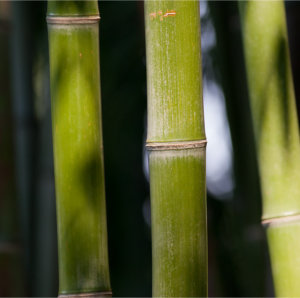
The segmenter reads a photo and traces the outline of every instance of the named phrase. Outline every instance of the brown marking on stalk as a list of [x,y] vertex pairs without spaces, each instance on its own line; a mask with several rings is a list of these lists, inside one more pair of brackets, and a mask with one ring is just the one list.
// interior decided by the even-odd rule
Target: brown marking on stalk
[[189,141],[169,142],[151,142],[147,141],[146,144],[146,149],[150,151],[164,151],[177,150],[192,149],[206,147],[207,143],[207,139],[203,139],[201,140]]
[[156,18],[156,12],[153,12],[149,14],[150,16],[151,21],[152,20]]
[[168,11],[162,16],[165,17],[172,16],[176,16],[176,11],[174,10],[169,10],[171,11],[166,10]]
[[176,11],[174,10],[167,10],[166,13],[163,14],[162,10],[160,10],[156,13],[157,12],[151,12],[149,15],[151,20],[152,20],[159,16],[160,21],[163,21],[163,19],[168,17],[171,16],[173,17],[176,16]]
[[82,53],[79,54],[80,58],[82,58]]

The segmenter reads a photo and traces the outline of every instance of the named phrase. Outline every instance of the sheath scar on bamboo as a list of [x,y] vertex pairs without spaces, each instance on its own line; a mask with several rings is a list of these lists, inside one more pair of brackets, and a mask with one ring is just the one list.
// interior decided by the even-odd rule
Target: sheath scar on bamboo
[[288,224],[288,223],[300,221],[300,214],[292,214],[290,215],[289,215],[277,217],[272,218],[268,219],[262,220],[262,224],[267,227],[270,226],[274,226],[284,224]]
[[57,17],[48,16],[46,19],[48,24],[67,24],[65,25],[71,24],[69,25],[76,24],[90,24],[99,22],[100,18],[100,16],[96,16],[80,17]]
[[96,293],[85,293],[77,294],[63,295],[59,295],[59,298],[83,298],[81,297],[88,298],[105,297],[110,297],[112,296],[112,292],[98,292]]
[[147,150],[151,151],[152,150],[158,150],[162,151],[169,150],[178,150],[189,149],[206,147],[207,143],[207,140],[205,139],[201,140],[195,141],[173,142],[162,142],[164,143],[156,142],[147,142],[146,145]]

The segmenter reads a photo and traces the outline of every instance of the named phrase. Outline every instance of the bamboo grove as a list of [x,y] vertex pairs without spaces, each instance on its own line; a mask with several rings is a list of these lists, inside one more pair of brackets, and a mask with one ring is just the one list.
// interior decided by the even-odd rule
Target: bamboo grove
[[[0,176],[0,296],[46,296],[52,286],[59,297],[102,297],[123,296],[184,297],[271,295],[281,297],[300,297],[300,154],[297,82],[290,48],[287,6],[283,0],[269,1],[244,0],[223,3],[195,0],[149,0],[121,3],[92,0],[50,0],[44,5],[46,14],[41,17],[46,32],[39,31],[33,4],[0,2]],[[223,197],[210,193],[209,177],[206,172],[212,122],[204,122],[210,81],[222,89],[231,134],[232,146],[233,190]],[[49,114],[42,107],[44,84],[49,86]],[[53,187],[46,188],[45,176],[52,171]],[[54,250],[53,235],[57,238],[58,256]],[[209,50],[205,51],[203,45],[209,39],[211,43]],[[52,143],[44,140],[42,131],[48,135]],[[32,37],[40,33],[38,44]],[[58,272],[54,274],[56,258],[58,262]],[[58,278],[58,287],[54,286],[55,274]],[[56,205],[56,220],[54,216],[54,200]],[[39,55],[46,49],[48,56]],[[125,123],[134,117],[136,122]],[[49,205],[53,198],[53,211]],[[127,79],[132,76],[132,85]],[[118,178],[122,183],[113,183]]]

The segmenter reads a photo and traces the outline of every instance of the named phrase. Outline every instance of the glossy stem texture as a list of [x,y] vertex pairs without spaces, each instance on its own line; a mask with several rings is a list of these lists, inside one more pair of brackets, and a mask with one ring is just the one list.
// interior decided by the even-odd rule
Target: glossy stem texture
[[[79,2],[75,1],[63,2],[48,1],[48,25],[50,60],[50,75],[55,177],[57,209],[59,260],[59,294],[96,293],[109,295],[110,287],[107,240],[106,213],[104,177],[100,90],[99,53],[99,26],[98,21],[87,21],[86,15],[96,16],[95,9],[96,1]],[[77,18],[74,24],[74,14]]]
[[300,270],[300,240],[299,236],[300,228],[300,174],[300,149],[298,124],[293,83],[291,69],[284,6],[283,1],[239,1],[248,82],[258,158],[263,198],[263,219],[266,227],[276,296],[300,296],[300,286],[299,282]]
[[186,297],[207,295],[207,255],[206,210],[205,157],[205,146],[193,148],[187,144],[194,144],[205,139],[203,115],[201,61],[199,1],[145,1],[148,99],[148,124],[147,147],[149,151],[150,184],[152,225],[153,285],[153,296]]

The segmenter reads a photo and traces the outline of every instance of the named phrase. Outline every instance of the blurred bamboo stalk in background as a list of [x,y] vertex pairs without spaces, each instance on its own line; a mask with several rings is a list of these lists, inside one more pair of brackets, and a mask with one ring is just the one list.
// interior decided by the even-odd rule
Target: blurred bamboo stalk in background
[[[215,28],[216,40],[214,70],[220,81],[225,96],[227,113],[230,129],[233,148],[235,188],[233,196],[232,215],[231,241],[235,242],[235,248],[232,252],[232,266],[219,266],[224,280],[223,285],[226,289],[225,296],[246,296],[255,297],[269,295],[266,293],[267,267],[266,241],[261,223],[261,199],[259,179],[254,137],[249,100],[247,94],[247,85],[240,27],[235,25],[239,18],[238,11],[238,1],[208,1],[209,11]],[[221,241],[225,234],[223,226],[221,230],[223,237],[219,236],[216,241]],[[220,255],[224,259],[224,252]],[[229,236],[225,236],[227,242]]]
[[104,178],[100,90],[99,51],[99,15],[97,1],[49,1],[47,18],[49,37],[51,101],[52,107],[52,121],[57,209],[59,257],[59,295],[70,295],[83,294],[91,296],[111,296],[109,274],[108,259]]
[[13,136],[13,125],[11,96],[9,80],[9,45],[11,29],[10,15],[11,9],[9,2],[0,2],[0,95],[0,177],[0,250],[0,296],[20,296],[25,295],[24,280],[24,270],[21,259],[22,255],[19,233],[19,214],[18,203],[16,199],[15,182]]
[[205,148],[206,144],[203,115],[200,30],[200,10],[198,1],[149,1],[145,2],[146,43],[147,59],[148,103],[148,123],[147,148],[149,152],[150,184],[152,224],[153,284],[153,296],[186,297],[207,295],[207,255],[206,210],[205,157]]
[[11,79],[13,95],[13,110],[14,132],[16,184],[18,203],[20,214],[20,227],[21,238],[24,250],[24,262],[26,273],[26,283],[28,294],[31,295],[34,286],[32,275],[33,274],[32,265],[34,261],[34,241],[33,228],[34,212],[33,208],[35,201],[34,180],[36,140],[36,124],[34,112],[32,77],[32,54],[33,50],[32,23],[30,7],[27,2],[13,2],[11,3],[12,13],[11,63],[12,75]]
[[272,270],[276,295],[289,297],[300,296],[300,286],[299,282],[300,270],[300,182],[300,149],[298,123],[288,43],[284,6],[283,1],[239,1],[243,35],[244,47],[251,105],[258,156],[263,198],[263,223],[266,229],[271,258]]
[[45,19],[45,15],[47,7],[47,3],[43,1],[39,2],[27,3],[31,8],[31,16],[34,21],[34,59],[32,67],[33,71],[32,79],[34,95],[35,113],[38,128],[37,133],[36,140],[37,151],[35,173],[35,190],[36,200],[34,206],[34,244],[35,250],[33,266],[33,289],[31,295],[35,297],[53,297],[57,295],[58,287],[57,233],[56,222],[54,172],[52,134],[50,88],[49,71],[48,45],[47,26]]

